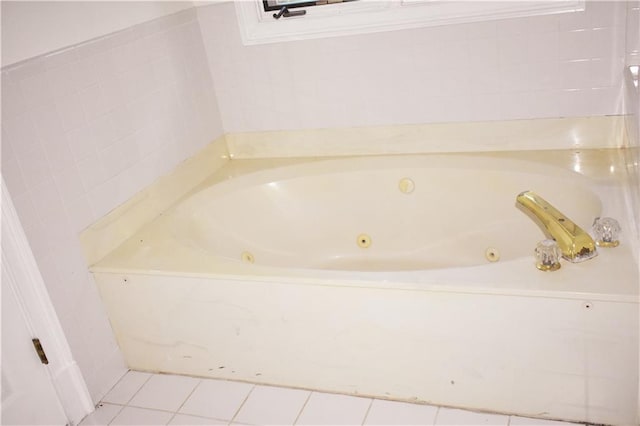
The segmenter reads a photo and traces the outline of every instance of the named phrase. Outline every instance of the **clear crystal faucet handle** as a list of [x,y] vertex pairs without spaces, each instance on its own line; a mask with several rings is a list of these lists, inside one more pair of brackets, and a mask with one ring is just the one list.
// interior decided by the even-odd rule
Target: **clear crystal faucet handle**
[[559,260],[560,254],[560,250],[556,242],[551,239],[546,239],[539,242],[535,248],[536,266],[539,270],[546,271],[555,271],[561,267]]
[[619,233],[621,230],[619,223],[615,219],[608,217],[599,217],[594,220],[592,228],[597,245],[601,247],[615,247],[619,245]]

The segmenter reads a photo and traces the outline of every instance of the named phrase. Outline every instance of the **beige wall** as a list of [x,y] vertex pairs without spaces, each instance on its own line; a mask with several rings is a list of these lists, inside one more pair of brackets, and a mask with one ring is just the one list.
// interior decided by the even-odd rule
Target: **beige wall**
[[4,66],[105,35],[134,25],[192,7],[194,2],[188,1],[160,2],[96,1],[65,2],[46,1],[3,1],[1,5],[2,17],[2,66]]

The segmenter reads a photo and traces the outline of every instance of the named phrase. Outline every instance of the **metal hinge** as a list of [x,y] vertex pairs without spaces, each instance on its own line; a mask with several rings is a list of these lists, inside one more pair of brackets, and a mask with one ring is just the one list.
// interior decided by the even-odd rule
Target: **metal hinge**
[[43,364],[48,364],[48,360],[44,350],[40,341],[38,338],[33,338],[32,341],[33,344],[37,354]]

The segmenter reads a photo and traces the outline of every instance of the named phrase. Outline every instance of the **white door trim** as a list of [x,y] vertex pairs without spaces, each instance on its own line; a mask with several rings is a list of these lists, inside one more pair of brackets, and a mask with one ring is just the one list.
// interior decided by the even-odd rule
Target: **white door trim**
[[78,366],[74,360],[63,330],[48,294],[45,284],[41,275],[3,178],[2,179],[2,224],[1,231],[2,247],[2,267],[15,278],[8,283],[16,295],[27,320],[27,326],[32,332],[34,337],[39,337],[49,360],[48,369],[52,382],[71,425],[77,424],[94,409],[86,384]]

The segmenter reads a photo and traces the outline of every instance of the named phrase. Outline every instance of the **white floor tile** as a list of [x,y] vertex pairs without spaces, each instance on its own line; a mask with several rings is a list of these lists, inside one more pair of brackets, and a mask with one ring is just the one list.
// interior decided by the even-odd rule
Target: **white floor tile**
[[507,426],[509,421],[509,417],[504,415],[481,413],[455,409],[439,408],[435,425],[439,426],[444,425],[466,426],[487,425],[496,425]]
[[364,425],[433,425],[435,420],[438,409],[436,406],[414,404],[381,400],[374,400],[368,413]]
[[361,425],[364,419],[372,400],[370,399],[343,395],[339,395],[313,392],[304,408],[302,413],[296,423],[298,425]]
[[204,379],[185,403],[180,409],[180,413],[189,414],[211,418],[230,421],[237,412],[240,407],[247,397],[254,385],[251,384],[219,380]]
[[299,390],[265,386],[256,386],[253,390],[236,417],[233,422],[251,424],[274,425],[293,425],[309,396],[311,392]]
[[124,405],[128,403],[135,394],[145,383],[152,375],[152,374],[133,371],[128,371],[107,394],[102,400],[103,402],[107,402]]
[[151,377],[138,392],[128,404],[132,406],[170,411],[177,411],[193,390],[201,380],[189,377],[170,375],[160,375],[158,374]]
[[408,425],[442,425],[471,426],[479,425],[524,426],[569,426],[573,423],[550,420],[482,413],[432,406],[291,389],[220,380],[191,378],[182,376],[154,374],[130,371],[123,377],[105,397],[96,410],[81,421],[79,426],[116,425],[224,425],[231,421],[232,425],[306,425],[361,425]]
[[550,420],[529,418],[525,417],[511,416],[509,424],[511,426],[571,426],[572,423]]
[[112,422],[111,425],[163,425],[167,424],[173,415],[173,413],[162,411],[152,410],[133,407],[124,407],[123,409]]
[[218,420],[201,417],[182,414],[176,414],[174,418],[170,421],[169,425],[191,426],[192,425],[227,425],[227,422],[225,421]]
[[98,426],[108,425],[116,416],[122,409],[123,407],[119,405],[114,405],[106,403],[100,403],[96,408],[94,412],[86,416],[79,424],[81,426],[85,426],[89,425]]

